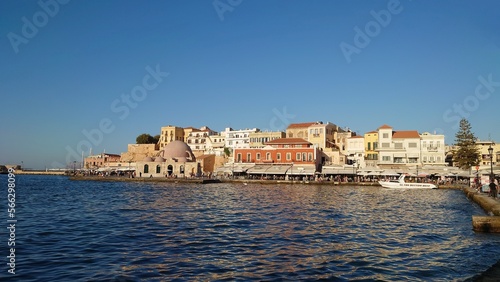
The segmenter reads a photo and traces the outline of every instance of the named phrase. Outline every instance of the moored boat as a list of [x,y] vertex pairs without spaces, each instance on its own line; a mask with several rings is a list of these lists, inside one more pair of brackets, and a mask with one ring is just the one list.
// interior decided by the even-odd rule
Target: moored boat
[[435,189],[438,187],[437,186],[431,183],[408,183],[404,181],[405,175],[401,174],[398,180],[386,181],[379,181],[379,183],[382,187],[386,188],[395,189]]

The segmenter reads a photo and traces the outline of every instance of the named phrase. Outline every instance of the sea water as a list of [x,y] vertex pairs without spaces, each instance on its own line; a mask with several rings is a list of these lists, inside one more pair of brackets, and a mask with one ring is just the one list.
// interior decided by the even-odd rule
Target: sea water
[[355,280],[408,281],[462,281],[480,273],[500,259],[500,235],[472,232],[471,215],[485,215],[478,206],[468,200],[461,190],[391,190],[378,187],[346,186],[231,184],[191,184],[179,183],[72,181],[62,176],[16,176],[15,274],[9,273],[8,219],[7,176],[1,174],[3,226],[1,230],[3,266],[0,277],[23,281],[211,281],[219,280],[244,281],[320,280],[349,281]]

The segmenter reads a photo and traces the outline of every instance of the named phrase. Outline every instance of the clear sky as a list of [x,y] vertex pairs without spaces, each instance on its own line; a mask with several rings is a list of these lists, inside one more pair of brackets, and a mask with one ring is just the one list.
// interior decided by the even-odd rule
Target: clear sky
[[0,164],[23,164],[28,168],[51,168],[71,163],[91,146],[93,152],[123,153],[140,133],[159,134],[161,126],[171,125],[200,127],[205,125],[219,132],[228,126],[237,129],[258,127],[262,130],[284,130],[289,123],[316,121],[331,122],[363,134],[387,123],[397,130],[416,130],[446,134],[446,143],[453,143],[459,118],[467,117],[477,138],[500,142],[500,1],[434,1],[280,0],[105,1],[59,0],[21,1],[0,1],[0,88],[2,121],[0,125]]

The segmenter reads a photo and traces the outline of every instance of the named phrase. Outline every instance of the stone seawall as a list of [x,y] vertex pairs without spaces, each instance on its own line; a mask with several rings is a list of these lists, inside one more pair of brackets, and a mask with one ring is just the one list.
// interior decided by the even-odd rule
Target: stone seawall
[[500,216],[500,201],[498,198],[494,199],[494,198],[488,196],[488,194],[484,193],[479,193],[475,190],[471,188],[468,187],[463,189],[467,197],[476,203],[487,213],[491,215]]

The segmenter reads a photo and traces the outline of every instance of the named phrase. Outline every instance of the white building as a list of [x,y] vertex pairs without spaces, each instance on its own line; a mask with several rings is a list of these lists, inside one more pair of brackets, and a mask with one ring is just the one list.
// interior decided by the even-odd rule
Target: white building
[[437,134],[432,134],[428,132],[425,132],[420,135],[421,141],[421,161],[423,165],[433,165],[442,166],[446,165],[445,158],[446,158],[445,141],[445,136]]
[[366,166],[365,160],[364,158],[365,154],[364,145],[364,137],[362,136],[354,136],[346,139],[347,143],[347,148],[346,152],[348,161],[349,162],[353,164],[351,166],[359,168],[365,168]]
[[393,168],[412,167],[421,163],[420,154],[421,138],[418,132],[414,130],[404,131],[393,131],[392,127],[383,124],[378,130],[378,142],[379,146],[377,150],[379,155],[379,166],[382,168]]
[[187,135],[186,142],[191,149],[191,150],[196,151],[201,151],[205,152],[209,149],[208,148],[207,142],[210,136],[216,136],[219,134],[208,127],[204,126],[199,129],[199,130],[195,131],[195,130],[192,131]]
[[231,128],[227,128],[221,133],[225,138],[225,147],[227,147],[233,150],[237,148],[250,148],[250,133],[258,132],[261,131],[257,128],[240,130],[234,130]]

